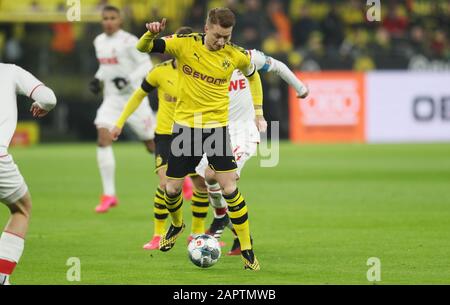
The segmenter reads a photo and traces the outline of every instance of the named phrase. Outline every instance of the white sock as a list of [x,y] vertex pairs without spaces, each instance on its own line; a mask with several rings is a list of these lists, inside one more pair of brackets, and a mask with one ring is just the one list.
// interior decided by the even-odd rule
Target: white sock
[[112,148],[112,146],[105,147],[97,147],[97,160],[103,186],[103,194],[110,196],[115,196],[115,160]]
[[16,235],[7,232],[3,232],[0,238],[0,285],[9,285],[9,277],[12,272],[19,261],[22,255],[24,248],[24,239]]
[[9,280],[9,275],[4,274],[0,273],[0,285],[10,285]]
[[[206,184],[211,204],[214,208],[226,208],[227,204],[224,198],[223,198],[220,186],[217,182],[214,184],[208,184],[206,181]],[[221,218],[225,216],[226,215],[217,215],[214,209],[214,214],[215,218]]]

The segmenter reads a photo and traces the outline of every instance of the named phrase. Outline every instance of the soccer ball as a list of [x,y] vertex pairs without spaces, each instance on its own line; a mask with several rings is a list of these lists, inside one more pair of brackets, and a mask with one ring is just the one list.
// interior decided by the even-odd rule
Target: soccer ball
[[221,253],[221,249],[219,243],[215,237],[208,235],[204,234],[196,237],[189,243],[188,248],[189,257],[192,263],[202,268],[207,268],[213,266],[217,262],[220,257]]

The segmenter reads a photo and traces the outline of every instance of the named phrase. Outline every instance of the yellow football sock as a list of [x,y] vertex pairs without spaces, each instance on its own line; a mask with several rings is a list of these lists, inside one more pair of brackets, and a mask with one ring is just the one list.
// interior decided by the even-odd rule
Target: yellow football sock
[[191,234],[205,234],[205,223],[208,209],[209,205],[208,192],[202,192],[198,190],[194,189],[192,200],[191,208],[192,212],[192,223]]
[[162,190],[158,187],[155,194],[154,203],[154,235],[158,235],[160,236],[164,235],[165,231],[165,223],[167,218],[169,214],[165,204],[164,197],[164,191]]
[[231,194],[227,195],[223,194],[223,198],[224,197],[228,205],[228,212],[230,219],[237,234],[241,245],[241,250],[247,250],[252,249],[250,234],[250,230],[248,218],[247,207],[243,197],[237,189]]
[[166,206],[171,216],[172,220],[172,224],[176,227],[181,227],[183,223],[183,216],[181,206],[182,208],[183,200],[182,194],[181,192],[173,197],[169,196],[166,191],[164,197]]

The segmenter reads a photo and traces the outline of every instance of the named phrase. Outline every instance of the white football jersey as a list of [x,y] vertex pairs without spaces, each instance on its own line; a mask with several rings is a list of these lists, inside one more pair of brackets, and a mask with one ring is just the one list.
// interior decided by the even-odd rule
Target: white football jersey
[[232,75],[230,82],[229,89],[229,122],[243,121],[254,120],[255,114],[251,92],[249,83],[247,79],[240,70],[235,70]]
[[13,64],[4,64],[0,63],[0,95],[1,93],[0,103],[0,155],[5,155],[17,125],[17,94],[25,95],[29,97],[32,95],[34,89],[43,84],[31,74],[25,70]]
[[229,87],[229,131],[232,141],[237,137],[243,137],[249,142],[260,142],[260,136],[255,123],[255,112],[249,83],[247,79],[240,70],[235,70],[232,75]]
[[[99,64],[99,68],[95,76],[99,80],[103,81],[104,87],[103,97],[122,95],[129,95],[140,86],[142,81],[145,77],[152,67],[149,55],[138,51],[136,45],[139,38],[123,30],[120,30],[110,36],[103,33],[96,37],[94,43],[96,54]],[[121,77],[127,79],[131,85],[122,90],[117,89],[113,81],[115,77]]]
[[[247,79],[240,70],[236,69],[233,73],[230,81],[229,92],[230,105],[229,106],[229,121],[231,125],[234,122],[254,121],[255,115],[252,96],[249,83]],[[255,65],[256,69],[265,72],[267,71],[266,66],[266,57],[264,53],[256,50],[249,50],[251,57],[251,62]]]

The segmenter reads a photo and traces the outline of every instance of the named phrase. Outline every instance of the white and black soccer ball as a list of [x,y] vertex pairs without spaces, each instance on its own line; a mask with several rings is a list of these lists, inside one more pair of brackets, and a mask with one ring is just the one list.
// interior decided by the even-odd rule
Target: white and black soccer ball
[[191,262],[198,266],[202,268],[207,268],[213,266],[219,259],[221,255],[221,249],[219,243],[215,237],[206,234],[198,236],[191,241],[188,246],[188,251]]

